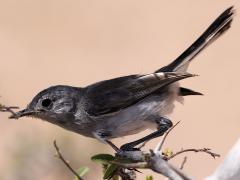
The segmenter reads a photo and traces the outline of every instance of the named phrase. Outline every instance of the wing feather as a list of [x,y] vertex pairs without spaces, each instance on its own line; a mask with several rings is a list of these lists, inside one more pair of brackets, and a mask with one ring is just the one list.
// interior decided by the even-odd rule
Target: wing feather
[[149,95],[162,88],[170,84],[183,79],[194,76],[194,75],[188,73],[166,72],[161,72],[159,73],[155,73],[144,75],[134,75],[103,81],[86,87],[85,98],[85,111],[92,116],[96,116],[115,112],[125,108],[138,102]]

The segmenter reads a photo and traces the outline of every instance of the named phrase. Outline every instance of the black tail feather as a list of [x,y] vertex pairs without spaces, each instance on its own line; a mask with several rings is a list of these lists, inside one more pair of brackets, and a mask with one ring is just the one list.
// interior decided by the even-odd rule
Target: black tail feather
[[181,96],[196,95],[204,95],[202,93],[194,91],[193,90],[181,87],[179,90],[179,95]]
[[232,5],[231,7],[224,11],[207,29],[192,45],[188,48],[178,57],[171,63],[168,65],[156,71],[157,72],[169,72],[182,70],[183,67],[185,72],[190,61],[206,47],[219,37],[230,28],[234,12],[233,7]]

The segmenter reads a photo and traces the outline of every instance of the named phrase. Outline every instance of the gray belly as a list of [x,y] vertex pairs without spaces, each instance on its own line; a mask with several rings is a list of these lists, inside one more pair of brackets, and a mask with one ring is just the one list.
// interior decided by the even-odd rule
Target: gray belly
[[169,89],[168,93],[159,95],[153,95],[146,98],[138,103],[107,117],[104,117],[98,127],[94,132],[95,138],[98,132],[105,132],[110,135],[106,139],[114,138],[129,135],[135,134],[149,128],[156,128],[157,124],[152,117],[157,116],[165,117],[172,112],[174,108],[174,104],[175,100],[179,100],[178,91],[178,83],[174,83]]

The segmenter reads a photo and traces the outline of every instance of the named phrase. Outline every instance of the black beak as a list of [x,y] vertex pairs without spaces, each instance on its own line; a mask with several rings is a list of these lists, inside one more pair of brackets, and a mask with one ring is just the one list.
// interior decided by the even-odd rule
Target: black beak
[[38,112],[35,111],[30,109],[24,109],[20,111],[15,113],[16,114],[12,114],[9,118],[10,119],[16,119],[26,116],[32,115]]

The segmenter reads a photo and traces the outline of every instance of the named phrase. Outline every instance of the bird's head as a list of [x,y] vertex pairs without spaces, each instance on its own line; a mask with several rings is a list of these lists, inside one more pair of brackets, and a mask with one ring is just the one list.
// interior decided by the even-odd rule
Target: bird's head
[[35,96],[26,108],[18,112],[10,117],[11,118],[17,119],[25,116],[29,116],[38,118],[49,121],[50,122],[59,124],[64,123],[69,117],[74,116],[75,110],[76,112],[77,101],[79,101],[79,93],[78,93],[80,89],[78,88],[67,86],[53,86],[42,91]]

